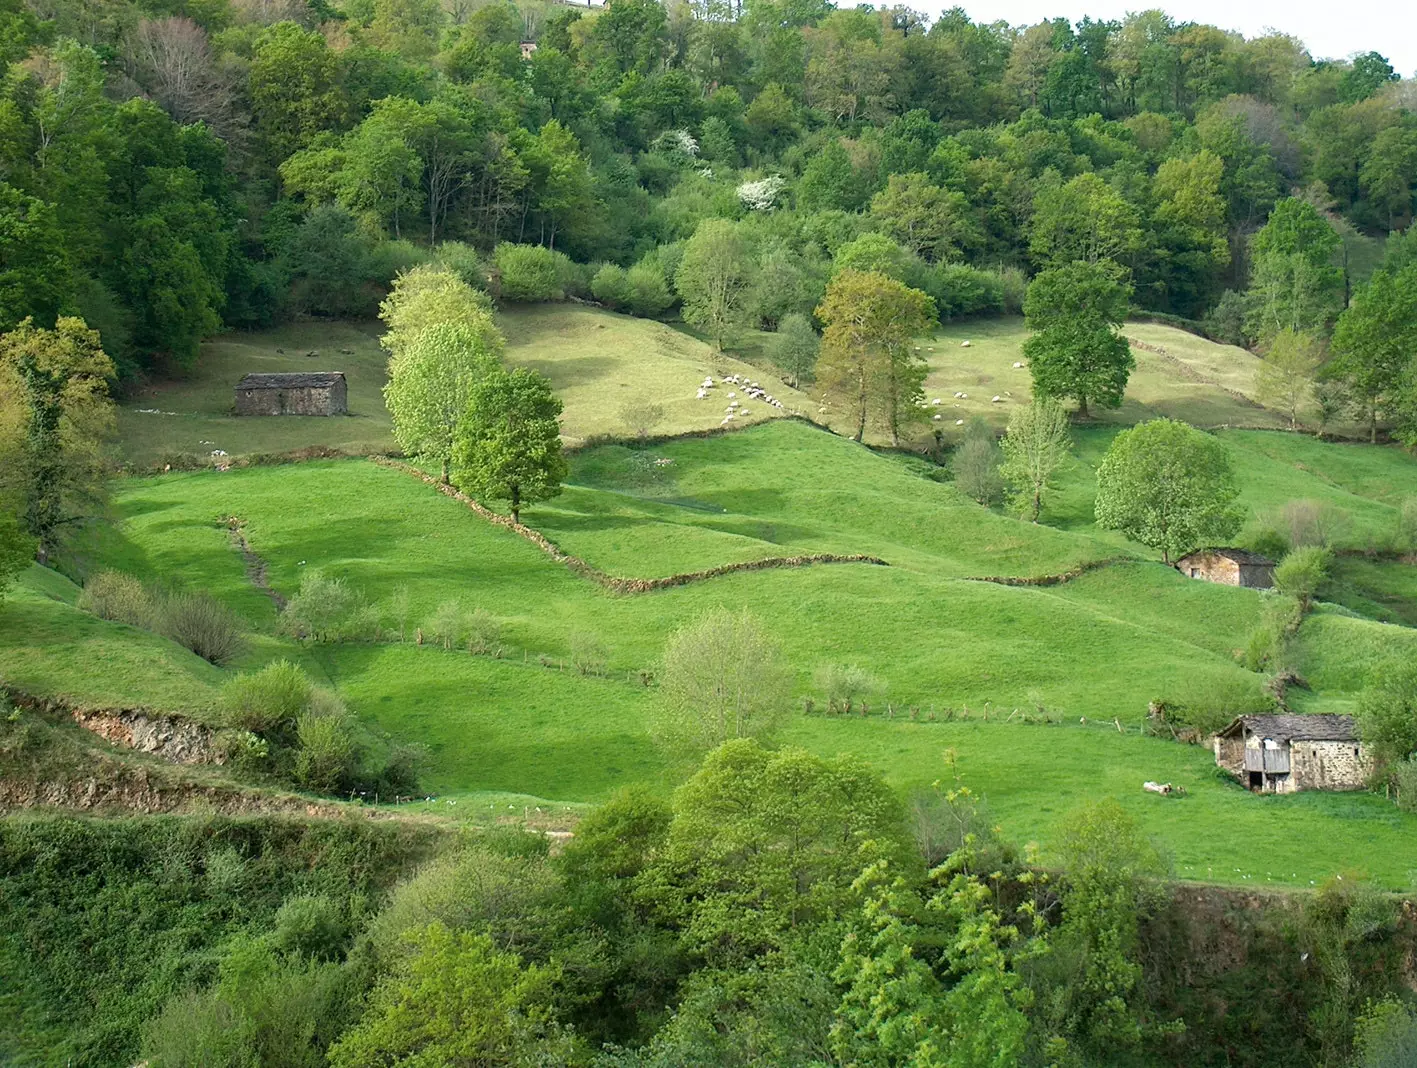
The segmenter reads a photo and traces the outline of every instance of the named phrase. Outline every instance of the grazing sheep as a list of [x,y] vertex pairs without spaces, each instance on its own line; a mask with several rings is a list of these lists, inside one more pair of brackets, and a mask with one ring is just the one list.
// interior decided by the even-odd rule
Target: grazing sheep
[[957,419],[955,426],[963,426],[965,421],[962,419]]
[[991,398],[991,403],[1002,403],[1002,397],[996,395]]
[[938,414],[933,416],[933,421],[942,421],[942,416]]
[[708,395],[708,394],[705,388],[699,388],[696,394],[696,399],[705,399]]
[[961,342],[961,348],[966,348],[971,347],[972,343],[968,339]]
[[934,398],[931,403],[936,406],[940,405],[942,402],[941,398]]
[[1020,369],[1025,366],[1023,362],[1019,361],[1013,363],[1013,369]]
[[731,399],[736,398],[737,395],[736,392],[729,392],[727,396]]

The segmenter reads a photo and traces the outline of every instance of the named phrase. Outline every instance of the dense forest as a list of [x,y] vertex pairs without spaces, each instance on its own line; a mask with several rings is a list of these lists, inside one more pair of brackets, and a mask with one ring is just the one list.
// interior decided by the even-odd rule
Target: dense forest
[[[534,3],[248,0],[10,3],[4,17],[0,136],[5,250],[0,329],[75,313],[97,330],[124,378],[190,366],[204,336],[305,314],[369,316],[397,271],[435,257],[505,300],[587,296],[641,315],[669,313],[684,294],[676,278],[685,242],[706,219],[728,220],[720,235],[743,266],[732,279],[739,320],[771,329],[789,313],[811,314],[834,268],[884,268],[931,295],[942,317],[1020,308],[1027,277],[1081,259],[1121,264],[1137,307],[1201,321],[1226,340],[1265,341],[1267,318],[1326,333],[1366,270],[1363,240],[1405,227],[1412,217],[1417,141],[1411,89],[1375,51],[1344,62],[1314,61],[1297,40],[1278,33],[1252,40],[1147,10],[1119,22],[978,25],[958,8],[932,20],[907,8],[842,10],[801,0],[693,4],[622,0],[600,10]],[[1253,249],[1251,237],[1287,199],[1309,263],[1283,240]]]

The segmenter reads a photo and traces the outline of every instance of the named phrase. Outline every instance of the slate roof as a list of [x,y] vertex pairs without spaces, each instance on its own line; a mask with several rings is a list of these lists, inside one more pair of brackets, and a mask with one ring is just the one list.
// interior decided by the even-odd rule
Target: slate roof
[[1243,729],[1261,737],[1282,741],[1358,741],[1358,736],[1354,717],[1346,715],[1322,714],[1307,715],[1287,714],[1288,715],[1244,716],[1238,718],[1220,732],[1221,736],[1229,736]]
[[1247,565],[1271,567],[1275,566],[1275,561],[1256,553],[1237,548],[1227,547],[1215,547],[1195,551],[1178,561],[1178,565],[1188,559],[1206,554],[1214,554],[1228,559],[1242,565]]
[[327,387],[344,380],[344,372],[306,372],[302,373],[248,373],[238,383],[236,389],[277,389]]

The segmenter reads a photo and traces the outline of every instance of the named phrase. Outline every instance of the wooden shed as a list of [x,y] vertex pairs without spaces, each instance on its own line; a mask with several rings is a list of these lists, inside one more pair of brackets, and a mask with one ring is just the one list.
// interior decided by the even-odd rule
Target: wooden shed
[[1247,787],[1258,792],[1289,793],[1309,789],[1348,790],[1364,788],[1371,765],[1352,716],[1324,714],[1304,715],[1241,716],[1215,735],[1213,744],[1217,764],[1237,777]]
[[1267,589],[1273,587],[1275,563],[1264,556],[1238,548],[1207,548],[1192,553],[1177,561],[1175,566],[1184,576],[1213,582],[1251,588]]
[[309,372],[305,373],[251,373],[243,377],[235,388],[235,410],[238,415],[305,415],[326,416],[347,414],[347,383],[343,372]]

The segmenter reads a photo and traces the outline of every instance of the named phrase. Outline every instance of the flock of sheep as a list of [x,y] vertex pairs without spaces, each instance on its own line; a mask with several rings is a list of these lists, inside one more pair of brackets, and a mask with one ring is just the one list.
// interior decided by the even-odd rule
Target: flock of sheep
[[[765,391],[758,384],[736,374],[722,377],[719,384],[739,387],[747,397],[764,403],[778,409],[783,409],[783,404]],[[720,426],[727,426],[736,418],[746,415],[750,407],[738,400],[736,391],[729,391],[727,395],[729,402]],[[715,385],[713,377],[706,377],[696,392],[696,398],[702,400],[708,398]]]

